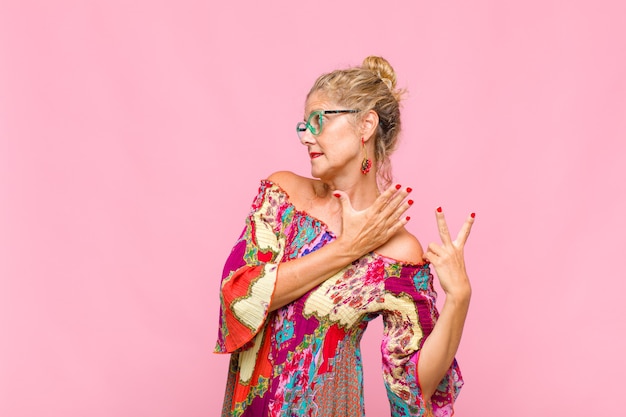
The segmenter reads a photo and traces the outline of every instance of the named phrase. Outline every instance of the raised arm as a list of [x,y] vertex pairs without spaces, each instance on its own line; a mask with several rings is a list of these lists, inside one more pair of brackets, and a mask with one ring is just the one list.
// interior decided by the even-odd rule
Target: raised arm
[[426,401],[430,398],[452,363],[460,343],[462,333],[470,302],[471,288],[464,261],[464,247],[474,221],[474,214],[468,216],[456,239],[452,241],[443,212],[438,208],[436,212],[437,222],[442,245],[431,243],[424,255],[424,259],[431,263],[435,270],[446,296],[440,315],[434,328],[423,344],[418,369],[423,394]]
[[410,205],[404,201],[409,191],[392,187],[381,194],[371,207],[362,211],[354,211],[346,194],[342,192],[336,193],[342,204],[343,216],[342,232],[338,238],[302,257],[283,262],[286,237],[284,233],[282,215],[293,208],[283,200],[287,197],[269,182],[264,182],[259,195],[253,204],[253,209],[246,222],[246,227],[226,262],[221,287],[220,299],[221,303],[220,326],[216,351],[223,353],[232,352],[243,347],[257,335],[270,312],[291,302],[317,286],[355,260],[380,246],[398,231],[409,220],[402,215]]
[[271,305],[270,310],[279,308],[291,302],[322,283],[327,279],[355,260],[384,244],[409,221],[403,214],[411,205],[404,200],[409,193],[408,189],[391,186],[380,195],[373,204],[365,210],[359,211],[354,210],[347,195],[339,190],[333,195],[340,200],[342,207],[342,231],[335,241],[329,243],[320,249],[303,257],[279,264],[277,281]]

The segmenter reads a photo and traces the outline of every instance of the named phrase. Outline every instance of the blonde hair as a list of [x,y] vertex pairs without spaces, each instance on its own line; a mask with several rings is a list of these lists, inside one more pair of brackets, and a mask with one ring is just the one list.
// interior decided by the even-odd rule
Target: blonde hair
[[370,110],[374,110],[378,114],[379,122],[375,135],[375,161],[380,182],[384,187],[388,186],[392,180],[391,167],[389,157],[396,147],[401,128],[400,111],[400,102],[405,91],[396,89],[396,75],[394,70],[387,60],[381,57],[370,56],[365,59],[360,67],[338,70],[322,75],[317,79],[307,96],[307,100],[314,92],[322,92],[331,100],[348,109],[359,109],[363,115]]

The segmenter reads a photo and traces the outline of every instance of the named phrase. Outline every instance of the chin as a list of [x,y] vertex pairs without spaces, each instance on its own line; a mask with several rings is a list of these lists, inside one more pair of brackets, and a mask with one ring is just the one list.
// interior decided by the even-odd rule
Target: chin
[[316,169],[311,169],[311,177],[319,179],[321,179],[320,173],[315,170]]

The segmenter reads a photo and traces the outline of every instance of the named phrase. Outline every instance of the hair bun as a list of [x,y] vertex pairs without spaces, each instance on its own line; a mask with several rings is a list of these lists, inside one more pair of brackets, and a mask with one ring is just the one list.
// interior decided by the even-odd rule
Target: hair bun
[[376,56],[369,56],[363,60],[362,67],[363,69],[367,69],[377,74],[390,89],[392,91],[396,88],[396,75],[394,70],[387,60],[382,57]]
[[363,60],[361,68],[367,70],[371,71],[377,75],[387,86],[395,99],[399,102],[401,101],[406,91],[404,89],[400,90],[396,90],[396,74],[390,63],[382,57],[378,56],[369,56]]

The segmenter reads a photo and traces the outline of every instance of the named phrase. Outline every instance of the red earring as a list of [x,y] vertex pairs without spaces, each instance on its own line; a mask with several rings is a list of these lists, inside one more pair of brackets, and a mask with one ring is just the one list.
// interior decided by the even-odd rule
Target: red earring
[[372,166],[372,161],[367,157],[367,153],[364,141],[364,139],[362,136],[362,147],[364,155],[364,157],[361,166],[361,171],[363,175],[366,175],[370,170]]

